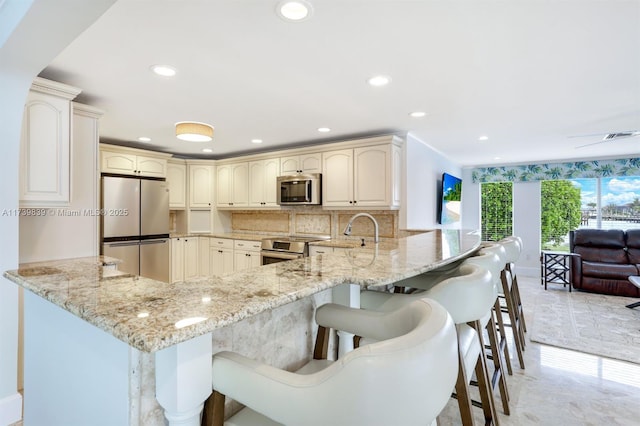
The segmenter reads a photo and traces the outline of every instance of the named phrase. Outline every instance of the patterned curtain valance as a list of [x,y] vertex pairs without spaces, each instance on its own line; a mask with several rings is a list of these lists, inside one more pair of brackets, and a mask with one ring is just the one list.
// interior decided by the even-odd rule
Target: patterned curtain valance
[[516,182],[581,178],[589,178],[623,176],[633,176],[640,175],[640,158],[626,158],[624,159],[601,160],[577,162],[555,163],[508,166],[479,168],[472,169],[472,179],[474,183],[495,182],[503,182],[507,181]]

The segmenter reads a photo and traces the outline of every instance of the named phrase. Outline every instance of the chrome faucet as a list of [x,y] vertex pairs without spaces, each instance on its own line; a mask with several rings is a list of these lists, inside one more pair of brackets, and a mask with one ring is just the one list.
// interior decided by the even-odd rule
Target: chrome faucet
[[379,243],[379,229],[378,224],[375,218],[371,215],[367,213],[358,213],[351,217],[343,233],[348,236],[351,235],[352,229],[352,223],[356,218],[361,217],[367,217],[373,222],[374,226],[374,243]]

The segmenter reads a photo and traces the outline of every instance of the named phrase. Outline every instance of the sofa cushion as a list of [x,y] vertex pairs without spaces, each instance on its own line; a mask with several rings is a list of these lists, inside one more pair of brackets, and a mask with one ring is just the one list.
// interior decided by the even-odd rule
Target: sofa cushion
[[625,234],[624,230],[612,230],[590,229],[580,229],[575,231],[574,232],[574,245],[578,246],[595,247],[622,248],[626,247]]
[[607,279],[624,279],[629,276],[634,275],[638,275],[638,270],[635,265],[627,264],[618,264],[597,262],[583,261],[582,264],[582,274],[585,278],[586,276]]
[[593,247],[583,246],[574,246],[574,252],[580,255],[583,261],[624,264],[628,263],[627,253],[624,247],[618,248]]
[[628,230],[626,234],[626,239],[628,250],[629,263],[640,264],[640,229],[634,229],[632,230]]

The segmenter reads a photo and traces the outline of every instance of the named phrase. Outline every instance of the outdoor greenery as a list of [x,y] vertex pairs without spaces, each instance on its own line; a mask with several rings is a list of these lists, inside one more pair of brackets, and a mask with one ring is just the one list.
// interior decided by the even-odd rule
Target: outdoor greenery
[[565,180],[550,180],[541,182],[541,244],[543,250],[564,250],[568,251],[568,247],[561,247],[567,244],[565,239],[570,230],[575,230],[580,226],[581,216],[581,191],[569,181]]
[[482,239],[485,241],[497,241],[505,237],[513,234],[512,222],[512,190],[513,184],[510,182],[498,182],[496,183],[483,183],[481,186],[481,227]]

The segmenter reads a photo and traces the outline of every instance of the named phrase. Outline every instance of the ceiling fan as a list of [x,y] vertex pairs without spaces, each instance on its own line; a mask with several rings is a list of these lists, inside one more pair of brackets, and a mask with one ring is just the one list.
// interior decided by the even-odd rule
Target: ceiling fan
[[633,137],[640,136],[640,131],[635,130],[633,131],[626,131],[606,133],[601,133],[589,134],[581,135],[569,136],[569,138],[575,138],[596,136],[603,135],[603,138],[599,141],[575,147],[576,149],[612,141],[620,139],[624,139]]

